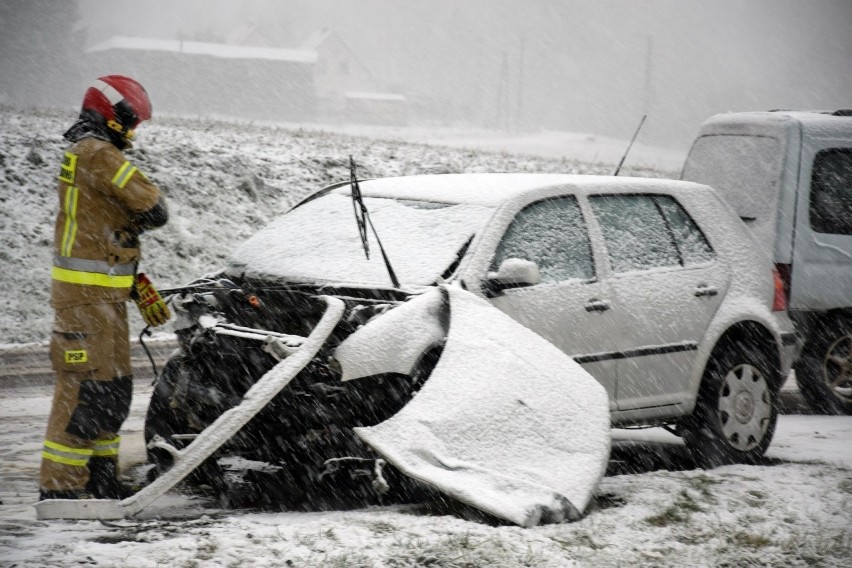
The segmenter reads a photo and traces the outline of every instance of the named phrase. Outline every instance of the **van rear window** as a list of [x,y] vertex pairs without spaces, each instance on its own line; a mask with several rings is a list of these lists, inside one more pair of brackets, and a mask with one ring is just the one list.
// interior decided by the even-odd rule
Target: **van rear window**
[[814,160],[811,182],[811,200],[809,210],[809,218],[812,229],[820,233],[824,233],[848,235],[852,234],[852,148],[821,150]]
[[681,178],[708,185],[716,189],[741,217],[751,220],[762,220],[761,216],[774,211],[776,195],[782,164],[780,143],[777,139],[763,136],[721,135],[707,135],[697,139],[689,153]]

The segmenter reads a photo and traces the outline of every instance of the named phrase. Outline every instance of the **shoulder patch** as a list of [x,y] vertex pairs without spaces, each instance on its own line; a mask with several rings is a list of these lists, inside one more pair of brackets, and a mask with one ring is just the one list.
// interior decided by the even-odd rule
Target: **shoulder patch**
[[66,152],[64,153],[59,176],[59,180],[71,185],[73,185],[75,181],[77,160],[78,160],[78,156],[70,152]]

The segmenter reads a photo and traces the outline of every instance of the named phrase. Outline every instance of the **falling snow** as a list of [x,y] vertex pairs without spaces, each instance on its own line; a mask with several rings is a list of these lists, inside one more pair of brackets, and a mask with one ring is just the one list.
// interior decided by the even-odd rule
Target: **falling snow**
[[[708,471],[695,469],[680,441],[661,430],[615,431],[608,471],[595,490],[587,514],[577,522],[526,529],[492,523],[469,512],[438,504],[379,506],[360,510],[305,513],[225,509],[203,494],[181,486],[134,518],[111,524],[88,521],[36,522],[34,508],[39,452],[50,401],[50,387],[3,385],[0,394],[0,565],[33,567],[84,564],[94,566],[422,566],[622,566],[741,565],[752,566],[844,566],[851,554],[850,417],[782,416],[765,462],[755,466],[727,466]],[[369,176],[432,172],[523,171],[609,173],[612,166],[407,143],[398,138],[375,139],[271,126],[240,125],[172,119],[150,124],[132,159],[169,194],[173,221],[167,228],[145,235],[146,269],[167,286],[222,266],[237,243],[313,189],[346,178],[346,155],[355,154]],[[0,277],[10,299],[0,310],[4,343],[43,342],[49,328],[46,286],[54,205],[53,177],[62,145],[59,134],[73,117],[62,113],[24,114],[5,109],[0,112],[0,167],[3,171],[1,251],[5,269]],[[131,417],[123,427],[122,461],[129,475],[144,475],[143,419],[152,386],[137,380]]]

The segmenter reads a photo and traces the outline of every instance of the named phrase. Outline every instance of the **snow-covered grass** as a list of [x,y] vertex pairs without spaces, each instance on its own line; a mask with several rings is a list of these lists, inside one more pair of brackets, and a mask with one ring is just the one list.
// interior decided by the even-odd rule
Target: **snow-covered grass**
[[[140,140],[128,155],[167,195],[171,218],[166,226],[142,236],[144,257],[141,267],[160,288],[176,286],[221,267],[231,250],[303,196],[328,184],[348,179],[348,159],[351,154],[359,165],[359,176],[368,177],[432,173],[497,172],[535,172],[609,174],[615,167],[609,163],[588,164],[579,160],[473,149],[478,146],[494,147],[495,138],[487,139],[480,132],[468,139],[470,147],[436,146],[410,141],[416,139],[439,141],[446,136],[406,130],[347,127],[336,133],[316,125],[258,125],[172,118],[155,119],[140,128]],[[20,111],[0,106],[0,272],[0,285],[5,301],[0,304],[0,344],[43,342],[48,338],[52,313],[49,307],[50,269],[55,215],[59,205],[56,193],[56,177],[65,143],[61,135],[75,119],[74,113],[55,111]],[[515,147],[506,139],[500,148],[518,148],[532,152],[541,149],[522,137]],[[658,170],[626,168],[622,175],[659,175]],[[582,143],[565,144],[565,153],[585,156]],[[141,320],[131,309],[133,330],[141,330]],[[466,145],[457,131],[450,141],[457,146]],[[603,153],[611,157],[610,142]]]

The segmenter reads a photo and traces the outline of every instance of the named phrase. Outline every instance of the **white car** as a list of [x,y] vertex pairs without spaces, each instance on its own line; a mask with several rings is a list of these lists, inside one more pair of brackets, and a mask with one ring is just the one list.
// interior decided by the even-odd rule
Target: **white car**
[[[664,425],[683,437],[701,465],[760,459],[771,441],[777,418],[777,395],[797,348],[797,336],[786,314],[784,290],[769,258],[756,248],[744,224],[710,187],[681,181],[619,177],[530,174],[458,174],[387,178],[340,184],[315,193],[237,248],[226,270],[174,292],[182,351],[171,360],[157,387],[145,427],[149,440],[156,435],[178,444],[212,421],[275,363],[268,349],[269,337],[293,346],[310,333],[322,310],[315,299],[323,295],[345,300],[347,313],[328,342],[324,358],[316,358],[290,387],[289,402],[267,410],[250,424],[239,450],[269,459],[276,452],[288,454],[292,463],[305,464],[317,453],[318,432],[379,424],[403,408],[441,360],[446,330],[454,325],[441,308],[429,307],[439,325],[391,314],[437,287],[480,297],[572,358],[597,380],[608,395],[611,426]],[[516,331],[490,349],[515,352],[516,359],[535,363],[539,354]],[[566,408],[564,420],[576,420],[583,408]],[[168,466],[168,456],[153,449],[152,461]],[[372,325],[371,340],[354,339]],[[278,446],[259,444],[256,440],[277,440]],[[353,447],[341,442],[344,453]]]

